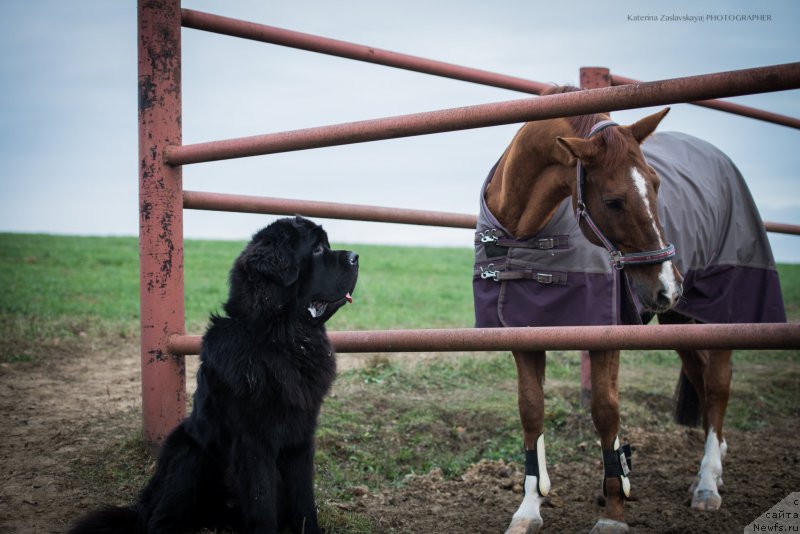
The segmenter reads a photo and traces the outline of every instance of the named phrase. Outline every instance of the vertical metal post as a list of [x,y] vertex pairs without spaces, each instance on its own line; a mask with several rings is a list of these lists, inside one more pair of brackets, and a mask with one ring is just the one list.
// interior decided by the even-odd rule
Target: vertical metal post
[[142,397],[144,440],[154,453],[169,433],[186,415],[186,398],[184,358],[170,353],[167,346],[169,335],[186,333],[184,315],[182,169],[165,164],[164,150],[167,145],[181,145],[181,17],[180,0],[138,0],[138,55],[140,214],[140,276]]
[[[580,87],[583,89],[591,89],[607,87],[611,87],[611,78],[609,69],[601,67],[582,67],[580,70]],[[589,351],[581,351],[581,376],[580,380],[581,386],[581,405],[587,408],[591,402],[591,363]]]
[[580,70],[580,87],[583,89],[591,89],[611,87],[611,77],[609,68],[599,67],[582,67]]

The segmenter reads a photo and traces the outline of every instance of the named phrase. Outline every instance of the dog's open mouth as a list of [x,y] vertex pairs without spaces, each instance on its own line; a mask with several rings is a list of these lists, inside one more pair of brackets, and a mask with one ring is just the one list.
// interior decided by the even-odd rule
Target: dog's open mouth
[[345,303],[344,302],[352,303],[353,299],[349,291],[343,298],[338,301],[331,303],[324,301],[320,300],[316,301],[312,301],[307,308],[312,318],[317,318],[323,316],[329,305],[332,304],[337,305],[337,308]]

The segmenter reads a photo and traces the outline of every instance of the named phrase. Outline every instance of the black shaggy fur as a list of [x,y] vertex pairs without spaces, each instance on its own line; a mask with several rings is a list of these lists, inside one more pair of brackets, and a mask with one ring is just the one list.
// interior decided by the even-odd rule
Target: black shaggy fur
[[134,504],[128,507],[106,507],[76,522],[70,533],[178,533],[204,528],[228,528],[247,533],[274,533],[287,527],[294,533],[319,534],[313,488],[314,433],[321,404],[335,377],[335,359],[323,323],[349,299],[357,280],[358,256],[350,251],[331,251],[325,231],[313,223],[300,217],[278,221],[257,233],[232,266],[226,316],[212,316],[204,339],[192,413],[168,436],[161,450],[155,473]]

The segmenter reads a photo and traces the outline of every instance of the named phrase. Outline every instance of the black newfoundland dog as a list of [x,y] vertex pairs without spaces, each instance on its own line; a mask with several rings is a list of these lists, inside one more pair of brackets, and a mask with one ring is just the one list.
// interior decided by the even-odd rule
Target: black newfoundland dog
[[256,234],[232,266],[226,316],[212,316],[204,338],[192,413],[166,438],[153,477],[132,506],[105,508],[83,518],[72,528],[71,533],[177,533],[205,528],[228,528],[247,533],[274,533],[287,527],[294,533],[319,533],[313,487],[314,434],[321,404],[335,377],[335,356],[323,324],[352,297],[358,273],[358,255],[350,251],[331,251],[325,230],[308,220],[299,217],[279,220]]

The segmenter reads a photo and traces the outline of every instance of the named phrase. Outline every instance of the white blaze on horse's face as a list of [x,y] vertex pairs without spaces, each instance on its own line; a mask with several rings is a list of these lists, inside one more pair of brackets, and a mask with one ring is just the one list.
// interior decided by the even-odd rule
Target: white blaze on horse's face
[[635,188],[639,195],[645,208],[645,212],[649,219],[649,221],[655,235],[657,236],[659,248],[664,248],[666,245],[660,230],[656,224],[656,220],[650,202],[648,192],[647,183],[644,177],[637,167],[635,165],[631,167],[631,178]]
[[[658,293],[657,301],[661,304],[671,307],[675,305],[682,294],[681,285],[676,276],[677,271],[673,265],[672,261],[668,260],[660,264],[660,270],[658,274],[658,279],[662,285],[662,289]],[[651,227],[658,241],[658,248],[662,249],[666,247],[667,243],[660,228],[657,223],[654,208],[651,204],[648,191],[647,183],[645,178],[636,165],[631,167],[631,179],[636,190],[642,202]]]

